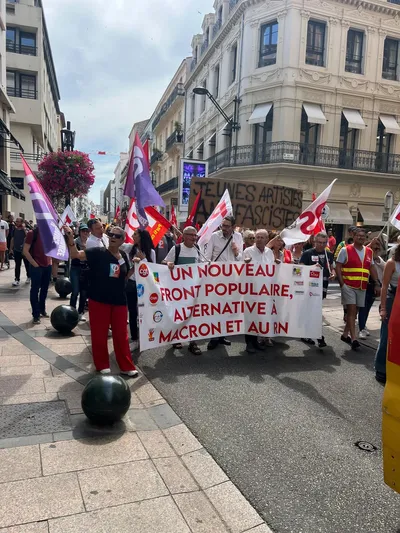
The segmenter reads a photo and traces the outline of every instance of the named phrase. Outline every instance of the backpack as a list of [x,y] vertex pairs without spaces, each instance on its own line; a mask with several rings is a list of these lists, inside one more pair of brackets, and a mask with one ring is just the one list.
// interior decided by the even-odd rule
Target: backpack
[[[176,245],[175,246],[175,257],[174,264],[176,265],[178,262],[181,250],[181,246],[182,245],[178,244]],[[199,254],[200,251],[199,246],[196,244],[194,244],[194,245],[197,250]]]

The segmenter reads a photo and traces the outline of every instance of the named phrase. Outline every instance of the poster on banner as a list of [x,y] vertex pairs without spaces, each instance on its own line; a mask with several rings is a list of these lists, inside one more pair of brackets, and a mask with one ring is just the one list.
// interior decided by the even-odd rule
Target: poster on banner
[[198,207],[196,220],[200,223],[205,223],[226,190],[229,192],[232,204],[236,225],[251,229],[265,228],[279,230],[291,225],[300,215],[302,211],[302,191],[288,187],[245,181],[246,182],[208,178],[192,178],[190,187],[189,208],[190,210],[199,192],[202,191],[201,199]]
[[140,330],[140,345],[142,350],[173,343],[204,340],[216,337],[245,334],[273,337],[320,338],[322,334],[322,271],[317,267],[287,264],[219,263],[203,263],[175,267],[172,271],[166,266],[142,262],[136,273]]

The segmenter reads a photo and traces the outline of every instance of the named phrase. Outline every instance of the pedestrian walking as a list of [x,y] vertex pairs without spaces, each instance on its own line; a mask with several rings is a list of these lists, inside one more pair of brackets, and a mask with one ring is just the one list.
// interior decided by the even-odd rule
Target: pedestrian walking
[[[370,334],[367,328],[367,322],[369,315],[371,309],[375,301],[375,283],[370,275],[366,292],[365,306],[360,309],[358,315],[359,338],[365,340]],[[378,277],[379,282],[382,283],[382,279],[380,274],[382,265],[384,262],[379,256],[380,248],[381,250],[380,244],[378,239],[374,239],[368,246],[372,249],[373,253],[373,258]]]
[[[182,237],[183,243],[173,246],[165,259],[165,262],[170,270],[173,270],[176,265],[190,264],[203,262],[203,259],[200,253],[198,245],[196,244],[197,234],[196,227],[188,226],[184,228]],[[195,355],[201,355],[201,350],[195,341],[191,340],[189,343],[189,351]],[[183,347],[182,343],[176,343],[171,346],[176,349],[182,349]]]
[[9,227],[7,222],[6,221],[2,219],[2,215],[0,212],[0,271],[4,270],[4,266],[7,248],[7,240],[9,231]]
[[23,219],[21,217],[17,217],[15,222],[15,226],[13,236],[10,243],[10,250],[12,250],[15,263],[15,278],[12,284],[14,286],[20,286],[21,267],[23,261],[26,272],[26,283],[30,283],[29,263],[27,259],[23,254],[23,249],[27,231],[23,223]]
[[30,264],[29,269],[31,281],[30,300],[32,309],[33,323],[40,324],[40,317],[47,318],[46,306],[46,302],[51,275],[52,262],[50,257],[46,256],[44,252],[43,244],[38,227],[28,232],[26,236],[23,248],[23,254]]
[[354,243],[346,246],[341,249],[336,264],[336,271],[342,294],[342,304],[347,306],[346,325],[341,340],[352,346],[353,351],[361,347],[356,337],[355,322],[358,310],[365,305],[366,291],[368,284],[370,274],[375,286],[375,294],[377,297],[380,293],[380,286],[376,269],[374,265],[373,254],[372,249],[364,246],[366,239],[365,229],[358,228],[353,232]]
[[[300,260],[300,264],[308,265],[309,266],[317,265],[322,269],[323,283],[323,288],[322,299],[326,299],[329,282],[335,278],[336,274],[334,266],[334,258],[332,252],[327,251],[328,235],[324,232],[320,232],[315,236],[314,247],[308,250],[304,251]],[[317,340],[319,349],[327,346],[324,336],[322,336]],[[310,345],[315,345],[315,341],[310,338],[303,338],[302,341]]]
[[138,317],[138,299],[136,277],[136,266],[141,261],[156,263],[156,254],[150,234],[147,230],[138,229],[133,232],[133,245],[123,244],[120,249],[126,252],[130,261],[130,274],[127,281],[126,287],[126,291],[131,339],[133,343],[132,349],[135,350],[139,348]]
[[[243,241],[242,235],[234,230],[235,226],[235,220],[233,216],[226,216],[221,223],[221,229],[212,234],[205,251],[205,258],[211,262],[229,262],[242,261]],[[224,337],[216,338],[210,340],[207,346],[208,350],[213,350],[220,344],[228,346],[232,344]]]
[[[70,305],[76,309],[79,296],[79,301],[78,312],[80,321],[86,321],[84,315],[87,298],[89,270],[89,266],[87,261],[81,261],[78,259],[72,259],[70,273],[70,278],[72,286],[72,291],[70,299]],[[85,224],[81,224],[79,227],[78,237],[75,239],[75,243],[77,250],[86,250],[86,246],[89,235],[89,227]]]
[[77,250],[72,229],[67,226],[63,226],[64,231],[67,237],[70,250],[71,259],[77,259],[88,262],[90,270],[88,291],[89,303],[89,316],[91,332],[93,360],[96,370],[104,374],[110,374],[110,365],[108,347],[108,338],[109,326],[111,325],[115,355],[122,374],[134,377],[138,375],[136,368],[132,361],[129,345],[127,325],[128,314],[125,287],[127,275],[130,275],[129,260],[126,254],[119,249],[125,238],[125,233],[121,227],[110,227],[108,234],[108,247],[99,247],[99,246],[84,250]]

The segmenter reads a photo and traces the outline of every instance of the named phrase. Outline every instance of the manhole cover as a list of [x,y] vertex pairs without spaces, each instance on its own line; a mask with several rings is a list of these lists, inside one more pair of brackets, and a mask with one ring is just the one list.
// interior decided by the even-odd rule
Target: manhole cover
[[376,451],[377,449],[374,445],[368,442],[364,441],[359,441],[355,443],[355,446],[364,451],[371,452]]
[[43,434],[71,430],[71,426],[68,415],[67,409],[64,401],[55,401],[53,402],[43,402],[26,404],[10,405],[0,406],[0,438],[10,438]]

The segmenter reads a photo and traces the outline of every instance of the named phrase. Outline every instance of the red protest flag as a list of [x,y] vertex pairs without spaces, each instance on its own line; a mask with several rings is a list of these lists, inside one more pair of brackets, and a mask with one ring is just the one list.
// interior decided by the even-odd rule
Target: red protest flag
[[174,207],[174,205],[172,205],[171,208],[171,212],[170,219],[169,221],[172,226],[177,227],[177,219]]
[[[160,214],[157,210],[152,207],[146,207],[145,210],[149,223],[146,229],[149,233],[152,239],[154,246],[156,247],[165,234],[170,229],[170,224],[168,220]],[[126,238],[126,243],[133,243],[133,234],[135,230],[140,228],[139,220],[137,216],[135,199],[131,199],[130,207],[128,213],[125,226]]]
[[143,152],[148,164],[149,168],[151,167],[150,162],[150,148],[149,139],[148,139],[144,142],[143,147]]
[[193,205],[190,213],[184,225],[184,227],[190,226],[194,226],[196,218],[200,200],[201,200],[202,190],[200,190],[196,197],[195,201]]

